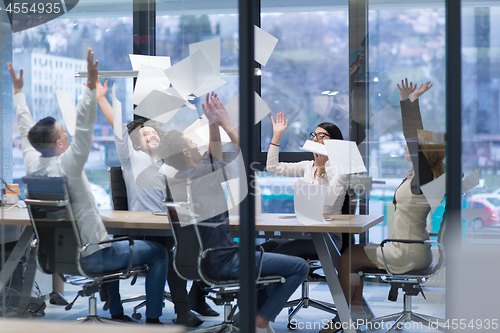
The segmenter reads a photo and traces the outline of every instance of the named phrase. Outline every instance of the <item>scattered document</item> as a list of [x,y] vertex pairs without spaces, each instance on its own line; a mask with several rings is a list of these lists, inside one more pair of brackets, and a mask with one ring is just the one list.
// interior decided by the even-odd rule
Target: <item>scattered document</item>
[[170,81],[165,74],[164,71],[156,67],[146,66],[148,65],[142,65],[139,71],[135,87],[132,101],[134,105],[139,105],[143,100],[147,96],[153,91],[157,90],[160,91],[166,91],[170,86]]
[[[271,109],[267,105],[263,99],[255,92],[254,96],[255,98],[255,107],[254,120],[254,124],[258,124],[264,117],[271,113]],[[240,114],[239,101],[240,96],[239,94],[225,105],[227,111],[231,122],[235,127],[239,128],[239,112]]]
[[462,218],[468,221],[472,221],[476,219],[477,218],[484,216],[488,216],[492,217],[492,215],[485,211],[480,209],[472,208],[467,208],[462,210]]
[[[209,92],[213,90],[205,90],[204,84],[212,75],[213,70],[210,63],[201,50],[197,50],[192,54],[165,70],[165,74],[169,78],[172,85],[180,94],[181,96],[185,98],[197,91],[197,97]],[[211,83],[211,79],[207,81]],[[209,88],[211,89],[214,87],[210,86]]]
[[432,181],[424,185],[420,186],[421,190],[428,202],[431,208],[431,214],[433,213],[442,201],[444,196],[446,192],[446,172],[440,176]]
[[171,178],[175,177],[175,176],[178,171],[178,170],[173,167],[168,165],[164,163],[160,168],[158,171],[160,173],[166,176],[167,177],[171,177]]
[[478,168],[468,176],[462,181],[462,193],[465,193],[476,186],[479,185],[479,173],[480,169]]
[[213,39],[212,39],[195,43],[189,45],[189,51],[190,55],[194,54],[198,50],[202,52],[212,68],[212,72],[210,74],[211,77],[220,77],[220,38],[218,37]]
[[256,26],[254,26],[255,46],[255,61],[266,67],[267,62],[269,59],[278,41],[279,40],[275,37]]
[[310,152],[318,154],[327,156],[328,155],[327,150],[325,145],[320,143],[309,140],[306,140],[303,147],[299,147],[299,149]]
[[113,118],[113,132],[121,141],[122,137],[122,125],[123,127],[122,118],[122,108],[121,103],[116,97],[116,84],[113,84],[112,91],[112,96]]
[[334,175],[339,174],[349,174],[366,172],[367,170],[356,143],[352,141],[330,139],[332,140],[324,140],[330,163],[330,170]]
[[171,62],[170,57],[164,56],[149,56],[145,55],[129,54],[130,62],[131,60],[132,69],[135,71],[140,71],[141,65],[145,65],[158,68],[165,70],[171,66]]
[[67,130],[70,135],[74,136],[76,128],[76,112],[75,107],[72,100],[71,94],[65,91],[57,90],[56,94],[58,102],[63,118]]
[[308,225],[329,224],[324,220],[323,213],[323,207],[325,200],[325,190],[326,186],[310,184],[300,179],[294,184],[294,203],[295,213],[299,222],[304,225]]
[[185,100],[176,93],[174,89],[170,89],[170,93],[154,90],[146,96],[143,100],[134,110],[134,114],[142,116],[151,119],[161,119],[163,123],[168,122],[185,103]]

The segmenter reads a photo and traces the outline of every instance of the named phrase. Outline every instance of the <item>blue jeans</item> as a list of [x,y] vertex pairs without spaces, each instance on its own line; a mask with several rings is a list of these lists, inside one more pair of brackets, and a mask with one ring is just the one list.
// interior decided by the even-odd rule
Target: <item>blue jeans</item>
[[[257,308],[259,316],[274,322],[275,318],[281,311],[287,300],[306,278],[309,272],[309,265],[304,259],[297,257],[272,253],[264,253],[262,267],[261,276],[267,276],[276,275],[285,277],[286,281],[284,284],[276,283],[266,286],[263,290],[259,290],[257,297]],[[223,280],[228,279],[238,279],[239,275],[240,257],[238,251],[231,256],[224,262],[218,265],[211,265],[219,268],[210,271],[208,274],[214,278]],[[259,268],[260,252],[256,252],[256,267]]]
[[[148,241],[134,240],[133,259],[133,266],[147,265],[149,270],[146,276],[146,317],[152,319],[162,317],[163,294],[167,277],[168,265],[168,256],[167,249],[162,245],[156,242]],[[83,270],[91,274],[97,274],[109,272],[126,268],[130,259],[130,250],[128,241],[111,242],[111,246],[96,252],[88,256],[81,258],[81,262]],[[110,308],[109,308],[111,315],[116,315],[123,312],[119,291],[119,281],[109,283],[108,288],[111,297]]]

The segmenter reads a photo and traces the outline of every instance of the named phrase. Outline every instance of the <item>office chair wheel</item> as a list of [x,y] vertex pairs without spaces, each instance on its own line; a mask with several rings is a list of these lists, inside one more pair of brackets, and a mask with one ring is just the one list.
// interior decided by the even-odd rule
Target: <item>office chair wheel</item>
[[132,318],[136,320],[140,320],[142,318],[142,314],[140,313],[133,313],[132,316]]
[[293,330],[297,329],[297,324],[293,322],[288,322],[287,327],[289,330]]

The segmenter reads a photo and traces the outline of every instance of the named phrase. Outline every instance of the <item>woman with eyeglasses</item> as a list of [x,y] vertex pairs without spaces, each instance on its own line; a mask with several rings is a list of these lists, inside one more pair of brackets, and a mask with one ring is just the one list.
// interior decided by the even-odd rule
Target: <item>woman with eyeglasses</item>
[[[281,112],[276,115],[276,122],[271,115],[273,127],[273,136],[268,150],[266,170],[278,175],[292,177],[303,177],[303,180],[312,184],[327,186],[332,186],[338,195],[333,205],[325,205],[323,209],[323,213],[328,214],[341,214],[342,209],[348,184],[348,175],[338,174],[334,175],[330,168],[330,162],[327,156],[313,153],[314,161],[306,160],[295,163],[289,163],[279,162],[279,146],[282,134],[288,128],[288,120],[285,120],[285,114]],[[308,255],[316,255],[316,251],[311,240],[296,240],[280,244],[283,242],[277,239],[263,243],[264,250],[304,257]],[[339,128],[333,123],[324,122],[318,125],[314,132],[309,133],[311,140],[324,145],[324,140],[332,139],[343,140],[342,134]],[[337,247],[340,249],[342,244],[342,237],[340,233],[332,233],[331,235]]]

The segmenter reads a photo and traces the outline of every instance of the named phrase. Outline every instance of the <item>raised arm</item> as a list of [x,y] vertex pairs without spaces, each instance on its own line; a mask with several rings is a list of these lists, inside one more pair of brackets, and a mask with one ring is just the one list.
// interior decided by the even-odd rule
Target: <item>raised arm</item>
[[[418,130],[422,130],[423,126],[418,99],[422,95],[433,86],[428,82],[422,85],[417,90],[417,85],[414,86],[411,81],[408,85],[408,80],[401,81],[401,86],[398,85],[400,93],[403,131],[410,155],[415,174],[412,180],[411,187],[412,193],[418,195],[422,193],[419,187],[435,179],[431,169],[429,163],[419,146],[418,139]],[[408,98],[412,95],[412,101]]]
[[270,145],[268,149],[267,159],[266,164],[266,170],[273,173],[284,176],[295,177],[300,177],[304,176],[305,171],[304,164],[309,162],[287,163],[279,162],[279,145],[283,132],[287,129],[288,125],[288,120],[285,119],[285,113],[279,112],[276,116],[276,122],[272,116],[271,117],[273,128],[273,137]]
[[98,61],[94,61],[94,55],[89,47],[87,55],[88,80],[83,97],[79,102],[77,108],[77,118],[75,134],[72,142],[70,146],[61,156],[61,161],[66,171],[66,176],[80,176],[89,154],[93,135],[93,131],[97,113],[96,90],[96,85],[98,74]]
[[[111,127],[114,127],[114,120],[113,109],[109,102],[107,100],[105,96],[105,95],[107,91],[107,87],[108,81],[106,80],[103,86],[101,83],[99,79],[98,79],[96,83],[97,93],[96,92],[97,101],[104,115]],[[126,126],[122,124],[122,129]]]
[[349,91],[350,93],[353,89],[354,85],[354,81],[359,70],[361,68],[364,57],[364,55],[360,53],[358,53],[355,61],[351,67],[349,69]]
[[[205,115],[206,115],[210,125],[210,138],[209,149],[213,150],[215,149],[210,147],[213,144],[217,145],[217,142],[220,146],[220,133],[218,127],[222,127],[228,135],[235,149],[239,151],[239,132],[235,127],[230,121],[227,111],[222,103],[216,96],[209,99],[207,94],[207,105],[202,105]],[[221,150],[221,148],[217,148]]]
[[22,91],[24,85],[23,76],[23,71],[21,68],[19,76],[15,71],[10,61],[7,65],[12,81],[14,93],[14,98],[16,114],[18,121],[22,142],[22,149],[25,168],[28,173],[30,169],[29,166],[32,161],[40,156],[40,154],[31,144],[28,139],[29,130],[34,126],[33,118],[27,105],[25,96]]
[[279,146],[281,138],[282,135],[287,128],[288,126],[288,120],[285,120],[285,114],[281,112],[278,112],[276,116],[276,123],[271,115],[271,119],[273,126],[273,136],[271,141],[271,145]]
[[[217,124],[213,122],[209,124],[209,140],[208,153],[215,157],[218,161],[222,159],[222,150],[221,137],[219,127]],[[208,108],[216,107],[216,103],[221,103],[216,94],[215,95],[213,91],[211,95],[207,92],[205,104],[202,103],[202,108],[205,114]]]

